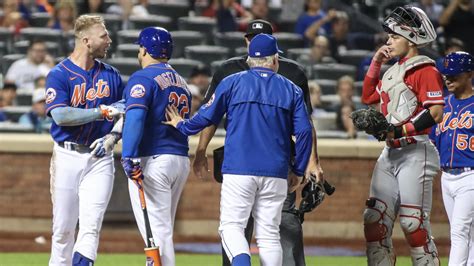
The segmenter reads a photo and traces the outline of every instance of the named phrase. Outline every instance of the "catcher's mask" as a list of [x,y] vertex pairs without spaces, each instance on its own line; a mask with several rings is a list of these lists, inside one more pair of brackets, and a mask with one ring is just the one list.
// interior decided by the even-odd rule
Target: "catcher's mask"
[[324,199],[326,193],[324,188],[321,184],[314,182],[311,181],[306,184],[302,190],[302,199],[299,207],[299,211],[304,212],[309,212],[311,211],[319,205],[321,204]]
[[437,35],[435,30],[431,22],[425,12],[419,8],[409,5],[402,7],[398,7],[384,19],[382,26],[387,33],[397,34],[404,37],[419,47],[422,47],[430,43],[436,39]]

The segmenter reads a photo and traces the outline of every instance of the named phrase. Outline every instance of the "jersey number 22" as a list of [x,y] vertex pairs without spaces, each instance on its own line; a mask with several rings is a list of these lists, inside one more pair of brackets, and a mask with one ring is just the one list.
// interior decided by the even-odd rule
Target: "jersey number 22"
[[178,110],[181,117],[184,118],[187,113],[188,115],[189,111],[189,103],[188,96],[185,94],[179,94],[179,95],[175,92],[171,92],[169,95],[169,103],[176,107]]

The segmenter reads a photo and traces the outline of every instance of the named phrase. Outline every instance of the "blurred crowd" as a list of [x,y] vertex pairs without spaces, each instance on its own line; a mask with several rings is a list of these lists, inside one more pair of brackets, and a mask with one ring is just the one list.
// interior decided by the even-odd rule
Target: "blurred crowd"
[[132,72],[138,69],[138,63],[127,59],[136,58],[136,51],[132,44],[138,29],[152,25],[161,26],[170,30],[173,36],[175,48],[173,58],[170,62],[188,81],[193,97],[193,112],[198,109],[215,70],[222,60],[245,53],[243,35],[248,23],[255,19],[263,19],[272,23],[279,44],[284,52],[283,56],[296,61],[304,67],[308,77],[316,127],[320,132],[331,131],[326,136],[346,138],[367,137],[358,135],[347,115],[352,111],[365,107],[360,102],[362,82],[374,51],[385,43],[387,37],[380,25],[380,21],[396,6],[407,4],[416,5],[425,11],[435,25],[438,35],[437,42],[421,51],[435,59],[440,58],[450,52],[462,50],[474,53],[474,35],[469,32],[474,26],[474,4],[472,0],[369,1],[365,0],[346,1],[312,0],[105,0],[49,0],[0,0],[0,56],[2,57],[0,79],[0,131],[37,132],[47,132],[51,120],[44,116],[44,80],[50,69],[72,51],[74,21],[77,16],[86,13],[103,13],[113,41],[107,60],[121,71],[125,81]]

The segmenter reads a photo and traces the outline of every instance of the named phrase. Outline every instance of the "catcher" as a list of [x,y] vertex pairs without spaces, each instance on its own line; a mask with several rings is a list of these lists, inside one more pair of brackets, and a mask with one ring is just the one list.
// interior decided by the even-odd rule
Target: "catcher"
[[[428,17],[421,9],[410,6],[396,8],[383,22],[383,26],[389,37],[385,45],[377,50],[364,80],[362,96],[363,103],[370,105],[380,103],[381,114],[373,109],[354,111],[351,116],[356,127],[372,135],[380,141],[386,141],[386,145],[375,166],[372,176],[369,198],[366,202],[366,208],[364,212],[364,227],[368,265],[395,265],[395,255],[392,245],[391,236],[395,219],[399,214],[401,226],[410,248],[413,265],[439,265],[438,251],[432,238],[429,221],[432,204],[432,181],[439,168],[439,159],[434,145],[429,141],[428,134],[432,126],[440,122],[442,118],[444,101],[442,95],[442,78],[429,57],[419,55],[419,48],[435,40],[436,33]],[[381,65],[393,58],[398,58],[398,62],[389,68],[379,81]]]

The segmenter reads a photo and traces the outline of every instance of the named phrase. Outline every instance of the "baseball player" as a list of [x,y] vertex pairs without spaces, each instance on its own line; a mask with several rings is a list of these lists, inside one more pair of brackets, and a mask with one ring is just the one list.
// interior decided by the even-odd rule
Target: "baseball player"
[[466,52],[454,52],[446,56],[440,70],[443,75],[450,94],[447,98],[442,122],[433,130],[433,139],[440,154],[440,161],[442,172],[442,190],[443,200],[450,224],[451,246],[449,258],[449,265],[474,265],[474,236],[473,232],[474,204],[474,185],[472,181],[474,176],[474,130],[473,125],[474,103],[472,83],[474,67],[474,58]]
[[[290,192],[287,197],[284,204],[280,229],[281,242],[283,250],[283,257],[284,265],[291,266],[305,266],[303,243],[302,228],[298,213],[295,208],[296,192]],[[301,88],[306,105],[309,117],[312,112],[312,106],[310,101],[308,83],[304,70],[295,62],[283,57],[280,54],[278,73],[291,81]],[[247,62],[248,55],[238,57],[232,58],[224,62],[217,70],[213,77],[205,98],[204,103],[208,102],[210,98],[215,92],[217,87],[224,78],[232,74],[249,69]],[[207,146],[214,135],[217,127],[212,125],[202,131],[195,154],[195,158],[193,162],[193,169],[196,175],[200,176],[209,171],[207,163],[206,152]],[[261,33],[273,34],[273,30],[271,24],[264,20],[259,19],[249,22],[245,36],[245,41],[247,46],[254,36]],[[308,167],[307,176],[315,176],[317,181],[322,183],[323,179],[323,171],[320,165],[317,150],[316,132],[313,129],[313,144],[311,157]],[[251,216],[244,232],[250,244],[253,229],[253,219]],[[230,266],[230,262],[223,252],[223,266]]]
[[138,190],[133,179],[143,178],[144,187],[150,224],[155,242],[160,247],[162,266],[175,266],[175,259],[173,241],[173,235],[174,221],[178,202],[189,173],[190,165],[188,154],[188,138],[170,127],[160,122],[165,120],[165,109],[170,104],[178,108],[180,115],[184,118],[189,118],[191,107],[191,95],[186,82],[168,63],[172,53],[173,44],[171,35],[166,29],[157,27],[149,27],[141,30],[137,42],[140,46],[138,54],[138,61],[143,69],[136,72],[130,77],[124,92],[126,111],[126,116],[123,133],[123,141],[122,164],[129,179],[129,190],[133,211],[142,237],[146,242],[146,234],[144,218],[140,203]]
[[[418,48],[435,40],[436,33],[428,17],[421,9],[410,6],[398,7],[384,19],[383,26],[389,37],[385,45],[377,50],[364,80],[362,96],[363,104],[380,104],[380,108],[389,123],[393,125],[391,129],[381,140],[386,140],[386,146],[379,158],[373,172],[369,198],[366,203],[367,208],[364,213],[364,228],[367,245],[368,265],[395,265],[395,256],[392,246],[391,236],[395,219],[399,214],[401,226],[410,248],[413,265],[439,265],[438,253],[432,238],[429,220],[432,202],[432,181],[439,167],[439,159],[434,146],[429,140],[428,134],[432,126],[441,121],[444,101],[442,97],[442,78],[429,57],[419,55]],[[398,58],[398,62],[388,69],[381,80],[378,80],[382,64],[393,58]]]
[[[47,76],[46,85],[46,113],[53,118],[51,134],[55,142],[51,162],[51,189],[53,208],[52,247],[49,265],[53,266],[91,266],[96,258],[100,231],[104,214],[110,198],[113,187],[114,173],[113,155],[110,151],[121,136],[119,132],[110,133],[114,125],[114,117],[120,116],[120,110],[110,105],[121,99],[123,90],[121,77],[116,69],[95,59],[105,57],[111,41],[102,17],[93,15],[82,15],[75,21],[75,48],[70,56],[55,66]],[[78,219],[79,225],[76,244],[74,240]],[[105,139],[107,142],[108,154],[103,153]]]
[[295,176],[303,176],[311,153],[312,135],[312,127],[308,119],[301,89],[282,76],[275,73],[278,68],[278,46],[275,38],[267,34],[259,34],[252,39],[249,45],[249,56],[247,60],[250,70],[240,72],[229,76],[220,82],[214,94],[192,119],[184,121],[174,109],[168,108],[168,124],[172,125],[185,135],[195,134],[211,124],[218,125],[224,114],[227,114],[227,132],[222,170],[223,176],[220,211],[221,209],[219,232],[223,246],[232,265],[243,266],[250,265],[250,257],[249,246],[244,235],[244,230],[251,213],[255,220],[256,233],[255,237],[259,250],[261,266],[277,266],[282,265],[282,250],[280,242],[279,226],[281,218],[281,214],[288,187],[287,183],[291,145],[290,136],[296,135],[296,152],[295,163],[290,166]]

